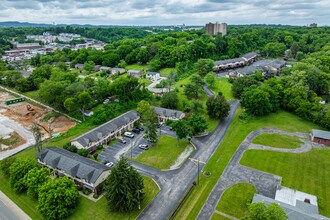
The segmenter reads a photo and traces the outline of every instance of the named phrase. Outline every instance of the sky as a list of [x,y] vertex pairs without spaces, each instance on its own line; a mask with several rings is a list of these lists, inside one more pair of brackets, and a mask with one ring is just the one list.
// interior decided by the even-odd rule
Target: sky
[[116,25],[176,25],[180,24],[193,25],[203,25],[209,22],[225,22],[228,24],[275,24],[306,25],[314,22],[320,25],[330,25],[330,0],[59,0],[55,1],[51,0],[0,0],[0,21],[15,21],[39,23],[72,24]]

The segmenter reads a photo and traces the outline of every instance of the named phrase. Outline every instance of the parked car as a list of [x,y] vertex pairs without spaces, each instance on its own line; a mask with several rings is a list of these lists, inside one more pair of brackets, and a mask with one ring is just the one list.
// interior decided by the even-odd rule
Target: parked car
[[122,138],[118,138],[119,142],[123,144],[126,144],[128,142],[126,140]]
[[106,166],[111,167],[115,164],[113,162],[109,162],[105,164]]
[[139,148],[144,150],[148,150],[149,148],[147,144],[141,144],[137,146],[139,147]]
[[134,138],[134,134],[130,132],[125,132],[124,135],[125,137]]
[[131,130],[133,131],[132,132],[139,134],[140,132],[140,130],[136,128],[135,128]]
[[106,160],[105,160],[101,163],[104,164],[105,165],[106,164],[110,162]]
[[105,99],[103,103],[103,104],[107,104],[111,101],[109,99]]
[[144,131],[144,129],[145,128],[141,127],[137,126],[139,127],[135,127],[141,131]]

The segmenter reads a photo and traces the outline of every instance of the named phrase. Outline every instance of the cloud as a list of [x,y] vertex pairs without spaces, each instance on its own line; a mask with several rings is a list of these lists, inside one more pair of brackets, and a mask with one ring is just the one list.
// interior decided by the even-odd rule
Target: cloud
[[1,0],[0,9],[0,21],[13,20],[43,23],[76,23],[137,25],[147,25],[178,24],[184,23],[189,24],[204,24],[210,21],[226,22],[230,24],[265,23],[270,23],[299,25],[303,25],[314,22],[325,25],[330,21],[330,7],[329,0],[252,0],[248,1],[244,0],[28,0]]

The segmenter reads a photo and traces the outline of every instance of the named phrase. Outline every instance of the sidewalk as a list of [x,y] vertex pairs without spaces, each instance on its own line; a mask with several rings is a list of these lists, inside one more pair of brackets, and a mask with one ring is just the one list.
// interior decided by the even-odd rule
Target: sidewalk
[[33,220],[22,210],[12,201],[1,191],[0,192],[0,219],[3,220]]

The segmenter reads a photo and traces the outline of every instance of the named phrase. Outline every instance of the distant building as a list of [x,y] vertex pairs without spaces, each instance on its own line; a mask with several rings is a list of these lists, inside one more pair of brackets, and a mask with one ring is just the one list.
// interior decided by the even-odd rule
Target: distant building
[[258,56],[258,54],[254,52],[251,52],[246,54],[241,57],[237,58],[223,60],[215,61],[215,65],[213,68],[214,71],[217,72],[224,70],[236,68],[246,66],[244,65],[249,65],[256,61]]
[[75,69],[82,70],[84,69],[84,65],[83,64],[79,64],[79,63],[75,65]]
[[55,171],[57,175],[62,176],[66,176],[73,180],[76,184],[88,189],[95,193],[99,192],[99,187],[102,182],[106,180],[110,173],[110,168],[100,163],[90,159],[64,149],[55,147],[46,147],[36,156],[38,163]]
[[115,73],[120,74],[124,74],[126,71],[126,69],[122,68],[112,68],[111,71],[112,74],[117,74]]
[[313,23],[308,26],[310,27],[317,27],[317,23]]
[[157,81],[160,77],[160,73],[156,72],[147,72],[146,77],[148,79],[152,80],[153,81]]
[[325,145],[330,146],[330,133],[329,131],[325,131],[321,130],[312,129],[311,140],[316,143],[320,144],[324,144]]
[[110,74],[111,70],[111,67],[101,66],[100,69],[101,72],[109,72]]
[[135,77],[136,78],[140,78],[141,76],[141,72],[143,71],[139,70],[128,70],[127,72],[129,76]]
[[22,50],[25,49],[34,49],[39,48],[41,47],[39,43],[25,43],[13,42],[12,44],[14,49]]
[[222,33],[222,37],[223,36],[227,35],[227,24],[225,23],[221,23],[221,24],[217,22],[215,23],[211,23],[211,22],[207,24],[206,25],[206,34],[212,35],[213,36],[219,34],[217,33]]

